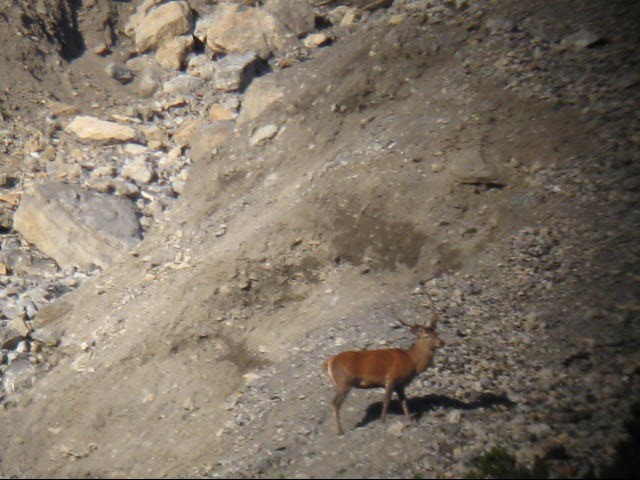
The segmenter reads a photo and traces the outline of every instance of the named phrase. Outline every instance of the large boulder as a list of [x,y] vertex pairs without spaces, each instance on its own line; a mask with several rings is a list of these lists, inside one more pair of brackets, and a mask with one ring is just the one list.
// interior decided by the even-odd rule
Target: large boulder
[[14,227],[23,237],[57,262],[61,266],[77,266],[83,268],[89,268],[94,265],[104,267],[113,261],[120,253],[136,246],[141,238],[140,226],[137,219],[133,202],[128,199],[86,190],[78,186],[58,183],[47,183],[35,186],[32,192],[24,194],[21,203],[14,216]]
[[165,41],[179,36],[191,33],[193,26],[193,15],[189,6],[185,1],[171,1],[146,11],[144,16],[135,27],[134,33],[136,46],[139,52],[144,52],[155,48]]
[[206,19],[206,43],[214,52],[223,53],[242,53],[250,51],[259,52],[264,59],[270,52],[283,52],[301,45],[295,34],[290,30],[275,16],[263,8],[250,7],[245,9],[236,4],[223,3],[218,5],[214,13],[213,17]]

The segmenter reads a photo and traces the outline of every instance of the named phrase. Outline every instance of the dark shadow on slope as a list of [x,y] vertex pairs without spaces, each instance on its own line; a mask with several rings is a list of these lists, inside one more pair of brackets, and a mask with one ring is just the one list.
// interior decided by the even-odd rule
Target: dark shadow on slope
[[57,46],[60,56],[68,61],[76,59],[86,51],[86,46],[78,24],[78,13],[82,6],[82,0],[57,0],[43,5],[30,0],[18,5],[21,11],[20,20],[22,29],[37,38],[44,38],[52,44]]
[[[458,400],[442,395],[427,395],[420,397],[408,399],[409,409],[414,419],[419,419],[428,412],[440,407],[447,409],[466,410],[473,410],[483,408],[493,408],[499,406],[511,407],[516,404],[508,399],[507,395],[499,395],[488,393],[477,396],[477,398],[467,402]],[[363,419],[359,421],[356,427],[363,427],[373,421],[379,420],[382,412],[382,401],[371,404],[368,408]],[[391,402],[389,406],[388,415],[395,415],[404,416],[400,401],[396,399]]]

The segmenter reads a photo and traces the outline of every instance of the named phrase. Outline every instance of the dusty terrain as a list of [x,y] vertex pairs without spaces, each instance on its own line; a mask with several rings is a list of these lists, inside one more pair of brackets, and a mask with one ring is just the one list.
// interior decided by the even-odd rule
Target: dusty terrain
[[[42,275],[50,285],[65,285],[34,318],[59,336],[56,346],[43,345],[28,385],[0,396],[0,475],[8,477],[355,477],[460,476],[469,469],[474,456],[501,445],[528,466],[536,456],[547,457],[556,476],[580,477],[611,460],[624,433],[623,422],[640,392],[638,289],[640,154],[639,6],[634,2],[453,2],[396,0],[390,7],[369,10],[351,26],[330,25],[332,5],[317,7],[317,28],[330,31],[334,40],[282,69],[275,68],[253,82],[272,82],[286,94],[253,120],[236,123],[225,143],[189,162],[187,184],[144,227],[144,241],[106,268],[84,272],[54,267],[49,276],[9,269],[2,279],[8,290]],[[0,173],[14,178],[0,192],[21,195],[39,181],[81,179],[103,161],[124,162],[117,148],[79,142],[63,128],[51,128],[49,99],[74,105],[80,113],[135,117],[138,122],[171,128],[174,119],[206,121],[206,84],[174,108],[157,108],[169,95],[139,96],[134,84],[120,84],[105,72],[110,61],[125,61],[134,49],[121,30],[139,2],[88,1],[71,27],[84,35],[85,51],[73,50],[74,41],[33,30],[34,40],[13,34],[19,7],[6,6],[0,25],[0,37],[9,47],[2,54],[0,105],[3,115]],[[417,422],[407,426],[397,404],[385,424],[379,422],[381,391],[353,391],[343,407],[344,437],[336,437],[330,411],[332,387],[320,369],[323,359],[344,349],[410,345],[410,333],[393,322],[391,301],[407,319],[426,320],[426,291],[432,296],[442,319],[438,329],[446,343],[431,368],[407,389]],[[262,146],[249,142],[258,127],[276,125],[279,132]],[[13,360],[36,358],[32,342],[29,351],[2,355],[4,376]],[[31,250],[15,230],[2,231],[4,250],[10,241]],[[69,156],[58,163],[41,157],[48,144]],[[583,29],[595,36],[585,46],[571,36]],[[107,40],[110,55],[96,54],[95,46]],[[193,9],[205,9],[217,2],[192,2]],[[29,142],[36,138],[44,145],[33,154]],[[76,178],[68,164],[81,165]],[[154,158],[168,155],[170,144]],[[9,290],[0,301],[11,302]]]

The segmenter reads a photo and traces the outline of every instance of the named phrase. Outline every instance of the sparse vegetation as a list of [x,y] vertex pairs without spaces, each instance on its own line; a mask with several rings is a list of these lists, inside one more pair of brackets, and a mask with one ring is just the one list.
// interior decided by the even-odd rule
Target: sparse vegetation
[[505,479],[544,479],[549,478],[549,469],[546,461],[537,457],[533,464],[530,468],[522,465],[518,463],[515,457],[503,448],[495,447],[485,453],[477,457],[473,461],[473,469],[466,474],[464,478],[482,478]]
[[[609,479],[631,479],[640,478],[640,403],[635,403],[631,409],[631,416],[624,424],[629,437],[617,445],[615,457],[609,465],[601,466],[593,466],[584,478]],[[519,479],[550,478],[549,466],[547,461],[538,457],[530,468],[517,463],[517,459],[504,448],[494,447],[489,451],[475,458],[473,462],[473,469],[466,474],[464,478],[490,478],[497,479],[508,478]]]

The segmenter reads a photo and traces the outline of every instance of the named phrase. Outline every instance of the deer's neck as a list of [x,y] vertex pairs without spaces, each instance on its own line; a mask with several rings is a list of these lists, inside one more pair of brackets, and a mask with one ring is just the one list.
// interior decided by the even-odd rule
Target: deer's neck
[[432,361],[435,353],[434,349],[425,340],[418,340],[409,348],[408,353],[416,367],[416,373],[422,373],[428,368]]

